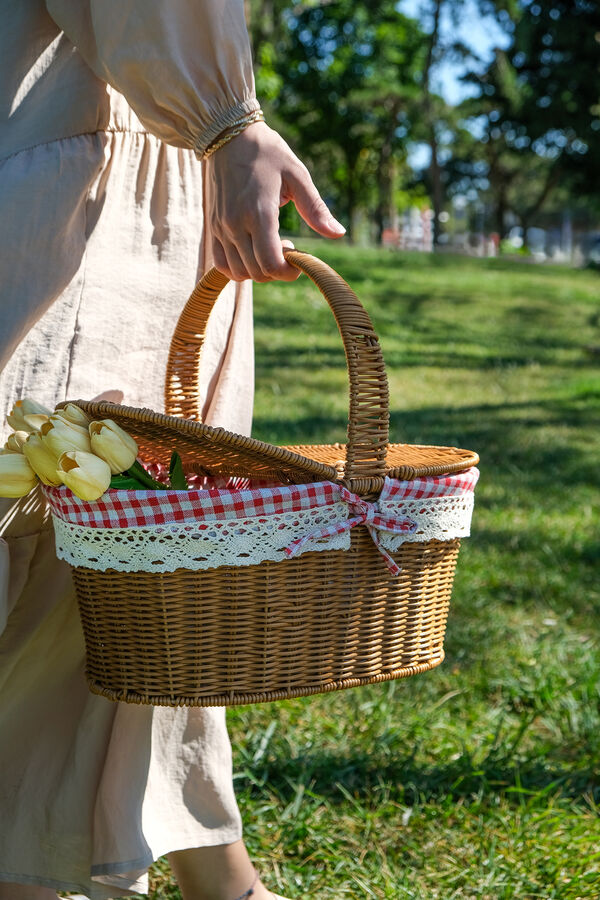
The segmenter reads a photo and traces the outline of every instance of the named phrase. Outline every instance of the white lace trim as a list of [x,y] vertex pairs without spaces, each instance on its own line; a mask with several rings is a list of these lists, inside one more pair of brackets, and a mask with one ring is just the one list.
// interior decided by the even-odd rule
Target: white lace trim
[[387,551],[395,552],[404,541],[423,542],[435,539],[442,541],[469,536],[474,500],[474,491],[467,491],[461,495],[420,499],[410,499],[378,502],[380,511],[398,518],[407,518],[418,525],[416,530],[408,535],[396,534],[380,531],[381,544]]
[[[294,539],[315,529],[344,519],[347,515],[346,505],[342,502],[312,510],[256,517],[207,522],[204,529],[197,528],[199,524],[143,526],[139,528],[95,528],[68,523],[54,516],[57,555],[72,565],[100,570],[113,569],[120,571],[171,572],[182,567],[194,571],[228,565],[255,565],[267,560],[278,561],[286,559],[285,549]],[[310,550],[349,549],[351,536],[347,533],[310,543]]]
[[[285,550],[292,542],[323,527],[347,521],[354,515],[344,501],[303,511],[207,522],[197,521],[189,524],[144,526],[136,528],[95,528],[68,523],[54,515],[57,555],[72,565],[103,571],[109,569],[126,572],[171,572],[181,568],[196,571],[228,565],[238,566],[255,565],[267,560],[279,561],[287,558]],[[400,518],[407,517],[417,524],[417,530],[409,534],[394,534],[380,530],[379,536],[384,549],[394,552],[406,541],[448,540],[469,535],[474,493],[470,491],[461,496],[432,498],[426,500],[380,501],[381,512]],[[301,553],[328,550],[348,550],[351,531],[341,533],[308,541]]]

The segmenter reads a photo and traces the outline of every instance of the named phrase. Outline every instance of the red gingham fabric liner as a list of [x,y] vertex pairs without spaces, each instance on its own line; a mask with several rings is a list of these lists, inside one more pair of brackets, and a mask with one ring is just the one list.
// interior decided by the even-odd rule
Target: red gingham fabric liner
[[[127,528],[190,522],[257,517],[304,510],[343,501],[342,487],[329,481],[302,485],[261,487],[248,490],[203,489],[155,491],[151,490],[127,491],[110,490],[95,502],[87,502],[79,499],[65,486],[43,488],[53,514],[69,523],[96,528]],[[410,481],[386,480],[379,499],[385,501],[453,496],[473,490],[480,474],[475,467],[459,474],[417,479]]]
[[444,496],[457,496],[469,491],[473,491],[479,478],[479,471],[475,466],[465,471],[457,474],[415,479],[411,481],[401,481],[394,479],[386,479],[379,500],[386,501],[395,499],[399,500],[412,499],[428,499]]

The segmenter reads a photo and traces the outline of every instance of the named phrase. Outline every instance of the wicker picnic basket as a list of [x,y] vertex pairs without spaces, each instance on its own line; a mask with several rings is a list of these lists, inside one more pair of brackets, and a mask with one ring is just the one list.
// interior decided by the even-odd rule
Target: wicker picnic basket
[[[228,279],[213,269],[197,285],[180,317],[171,344],[166,380],[166,414],[101,402],[75,401],[94,418],[111,418],[136,437],[142,462],[166,463],[176,446],[187,470],[223,486],[233,479],[243,484],[277,485],[277,496],[306,498],[327,489],[329,512],[345,500],[356,516],[343,534],[311,544],[295,558],[279,553],[256,564],[242,551],[233,564],[215,564],[201,555],[171,571],[161,570],[162,557],[136,569],[136,553],[124,571],[107,565],[90,552],[87,565],[70,557],[86,643],[88,680],[91,690],[114,700],[160,705],[234,705],[301,696],[404,677],[433,668],[443,660],[443,640],[460,537],[443,533],[441,539],[400,539],[398,547],[384,552],[374,537],[378,501],[384,487],[413,491],[412,509],[416,514],[424,490],[474,470],[477,454],[456,448],[388,444],[389,399],[385,367],[371,321],[355,294],[335,271],[314,257],[296,250],[286,252],[287,260],[307,274],[330,304],[343,339],[349,374],[350,396],[347,444],[280,447],[201,424],[198,409],[198,370],[205,328],[211,309]],[[77,529],[57,500],[63,488],[50,489],[59,555],[69,558],[61,543]],[[117,540],[157,540],[151,529],[139,528],[135,535],[123,533]],[[141,507],[137,491],[117,494],[134,512]],[[189,539],[193,524],[179,522],[176,548]],[[232,492],[214,488],[194,496],[221,500],[221,493],[231,500]],[[81,529],[97,538],[111,529]]]

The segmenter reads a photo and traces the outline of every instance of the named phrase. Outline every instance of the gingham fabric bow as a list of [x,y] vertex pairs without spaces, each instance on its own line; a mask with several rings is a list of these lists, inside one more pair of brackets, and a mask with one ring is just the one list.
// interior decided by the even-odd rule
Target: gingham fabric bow
[[388,552],[381,544],[378,532],[380,530],[397,534],[414,532],[418,525],[407,518],[400,519],[383,514],[379,511],[376,503],[367,502],[357,495],[349,491],[345,487],[340,487],[340,498],[346,502],[355,515],[353,518],[323,526],[292,542],[285,550],[286,555],[290,558],[297,556],[305,545],[311,541],[333,536],[348,531],[358,525],[363,524],[367,527],[373,541],[384,558],[387,566],[392,575],[396,576],[400,574],[401,570]]

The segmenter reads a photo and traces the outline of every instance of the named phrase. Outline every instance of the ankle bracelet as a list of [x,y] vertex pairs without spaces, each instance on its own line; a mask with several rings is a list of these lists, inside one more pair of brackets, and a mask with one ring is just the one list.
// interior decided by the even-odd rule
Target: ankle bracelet
[[259,879],[258,873],[255,873],[255,876],[250,888],[237,898],[235,900],[246,900],[251,897],[254,893],[254,889]]

